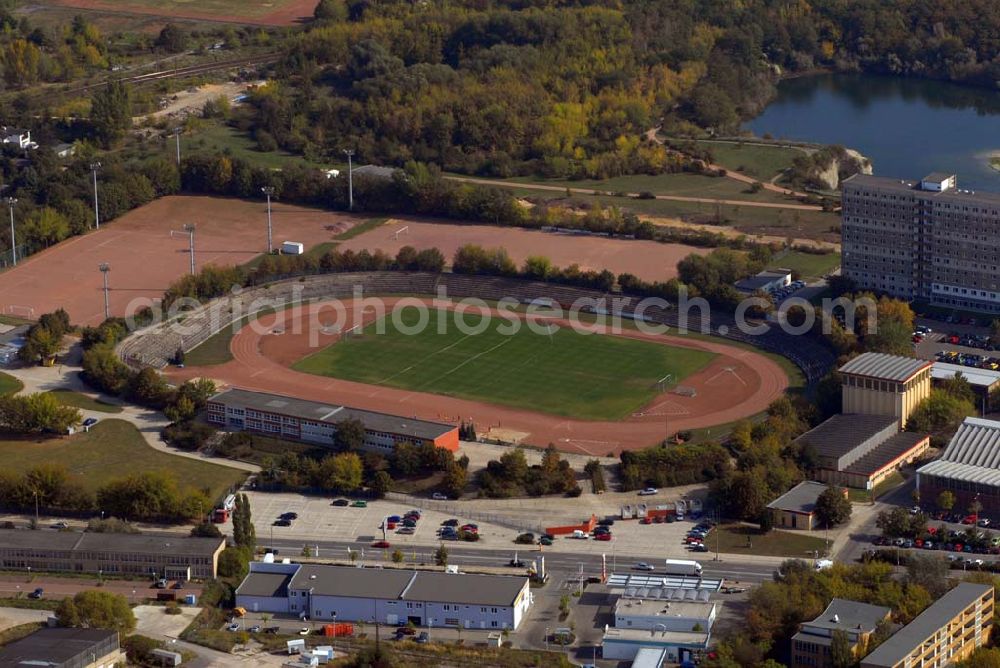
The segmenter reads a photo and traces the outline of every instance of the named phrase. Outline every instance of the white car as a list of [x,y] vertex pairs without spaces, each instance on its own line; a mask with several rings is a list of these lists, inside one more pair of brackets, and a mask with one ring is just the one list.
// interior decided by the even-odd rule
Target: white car
[[435,492],[432,496],[433,501],[434,500],[448,500],[448,496],[439,492]]
[[643,496],[654,495],[658,494],[658,488],[648,487],[638,492],[638,496]]
[[298,635],[303,636],[308,636],[310,633],[310,629],[307,627],[303,627],[298,631]]
[[646,571],[654,571],[655,567],[652,565],[645,562],[639,562],[633,567],[637,570]]
[[227,630],[230,632],[238,632],[240,629],[240,624],[238,623],[233,623],[227,626]]

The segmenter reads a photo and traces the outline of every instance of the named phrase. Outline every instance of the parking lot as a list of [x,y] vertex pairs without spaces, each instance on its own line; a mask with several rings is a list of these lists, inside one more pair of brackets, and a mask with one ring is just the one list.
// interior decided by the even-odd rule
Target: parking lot
[[[272,540],[301,541],[302,547],[311,546],[317,541],[341,541],[358,543],[358,550],[382,539],[381,522],[390,515],[402,515],[415,506],[387,500],[369,501],[365,508],[331,505],[333,498],[310,497],[292,493],[274,493],[248,492],[259,545],[267,547]],[[654,557],[698,558],[698,554],[690,552],[683,543],[686,534],[696,522],[688,520],[680,522],[644,525],[635,520],[617,520],[611,528],[613,539],[608,542],[557,536],[552,546],[542,549],[585,554],[608,554],[610,558],[616,551],[632,554],[647,554]],[[517,528],[484,521],[476,514],[467,515],[453,514],[426,508],[418,508],[423,514],[412,535],[387,530],[386,538],[392,549],[401,548],[408,559],[413,553],[426,556],[441,543],[437,531],[444,521],[454,518],[462,523],[473,522],[478,526],[480,540],[474,543],[462,542],[462,548],[507,549],[524,551],[539,550],[538,546],[516,544],[515,540],[520,533],[530,530],[539,537],[536,527]],[[274,526],[274,522],[284,513],[297,513],[290,526]],[[348,554],[332,555],[320,552],[319,557],[348,558]],[[231,522],[220,528],[231,533]],[[293,557],[300,554],[282,555]]]

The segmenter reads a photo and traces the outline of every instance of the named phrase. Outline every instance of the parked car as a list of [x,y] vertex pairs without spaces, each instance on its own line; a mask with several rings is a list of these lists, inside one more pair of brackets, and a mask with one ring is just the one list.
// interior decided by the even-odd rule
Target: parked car
[[367,508],[367,502],[363,500],[357,500],[352,503],[351,502],[351,507],[362,508]]
[[82,427],[89,427],[94,425],[97,424],[98,420],[99,419],[91,417],[86,419],[82,422]]
[[346,499],[341,498],[334,500],[331,504],[332,506],[345,507],[350,505],[350,502]]
[[424,631],[419,634],[414,641],[421,644],[425,644],[429,642],[429,636],[428,632]]
[[604,519],[599,520],[598,525],[603,526],[612,526],[615,524],[615,520],[612,518],[604,518]]
[[238,632],[241,628],[239,623],[231,623],[226,627],[228,632]]
[[415,533],[415,527],[404,526],[397,529],[396,532],[398,534],[410,535]]
[[288,527],[292,526],[291,520],[287,519],[278,519],[273,522],[274,526],[284,527]]
[[710,548],[702,543],[695,543],[690,546],[691,551],[698,552],[708,552]]
[[259,625],[253,625],[248,629],[250,633],[259,633],[262,631],[262,627]]
[[535,536],[532,532],[527,532],[519,535],[515,540],[516,543],[523,544],[533,544],[535,541]]
[[460,522],[458,519],[452,518],[442,522],[442,526],[456,527],[459,526]]
[[432,499],[437,500],[448,500],[448,496],[444,494],[439,492],[436,492],[432,494]]
[[391,547],[390,543],[385,540],[379,540],[372,543],[372,547],[380,549],[387,549]]
[[721,592],[725,594],[737,594],[746,592],[748,589],[747,587],[732,585],[722,586]]
[[648,487],[638,492],[638,496],[643,496],[654,495],[658,494],[658,488]]
[[633,568],[637,570],[646,571],[654,571],[656,567],[646,562],[638,562]]
[[540,545],[547,546],[551,546],[553,543],[553,539],[547,536],[543,535],[538,541]]
[[393,523],[398,523],[400,522],[402,518],[398,515],[391,515],[386,518],[388,522]]
[[961,521],[962,524],[969,525],[974,525],[977,521],[977,515],[966,515]]
[[610,532],[608,533],[595,534],[594,539],[600,541],[612,541],[612,536]]
[[298,519],[298,514],[295,512],[283,512],[279,517],[280,519],[293,520]]
[[44,589],[39,587],[33,590],[28,596],[29,598],[39,600],[43,598],[44,593]]
[[507,565],[514,568],[526,568],[526,563],[519,559],[512,558]]
[[307,627],[303,627],[298,631],[298,635],[303,636],[308,636],[310,633],[310,629]]
[[65,522],[61,521],[51,524],[51,528],[59,530],[69,529],[69,525]]
[[979,519],[978,523],[977,523],[979,527],[989,527],[991,524],[991,520],[987,518],[981,518],[983,519]]

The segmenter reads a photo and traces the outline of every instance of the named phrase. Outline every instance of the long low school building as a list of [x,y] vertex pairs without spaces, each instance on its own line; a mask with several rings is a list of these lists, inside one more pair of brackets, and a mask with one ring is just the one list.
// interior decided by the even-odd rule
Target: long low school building
[[527,577],[450,573],[311,564],[251,562],[249,573],[236,591],[236,605],[250,611],[284,614],[318,620],[378,623],[393,625],[411,623],[418,626],[508,630],[517,629],[533,601]]
[[365,426],[364,447],[369,450],[385,452],[393,450],[397,444],[405,442],[417,445],[428,443],[455,452],[459,446],[458,428],[454,425],[421,420],[284,396],[238,389],[231,389],[215,395],[207,403],[207,419],[210,423],[228,429],[254,432],[280,438],[297,440],[329,447],[333,446],[338,422],[354,419],[359,421]]
[[139,534],[130,534],[47,531],[0,530],[0,569],[25,571],[29,569],[39,572],[102,573],[110,575],[138,575],[180,580],[208,579],[217,577],[218,559],[227,544],[223,538],[172,536],[167,537]]

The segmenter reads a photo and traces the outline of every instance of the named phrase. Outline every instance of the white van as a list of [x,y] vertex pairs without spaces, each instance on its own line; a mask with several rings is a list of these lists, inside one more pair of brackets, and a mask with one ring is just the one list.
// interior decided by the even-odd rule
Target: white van
[[574,530],[572,536],[575,539],[588,539],[589,537],[587,532],[580,530]]

